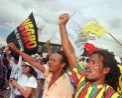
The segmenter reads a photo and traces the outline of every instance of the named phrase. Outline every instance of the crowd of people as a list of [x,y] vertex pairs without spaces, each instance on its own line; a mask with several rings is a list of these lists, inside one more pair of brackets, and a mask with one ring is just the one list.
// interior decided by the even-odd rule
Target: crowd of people
[[10,87],[9,91],[9,97],[7,98],[122,98],[122,71],[119,69],[122,69],[122,63],[120,63],[118,68],[118,63],[115,58],[114,55],[104,50],[99,50],[95,51],[90,55],[89,56],[85,62],[84,63],[84,58],[78,58],[75,53],[74,48],[69,40],[66,28],[66,24],[68,21],[70,17],[67,13],[60,15],[59,20],[59,26],[62,46],[62,50],[57,51],[56,53],[52,53],[50,47],[50,43],[51,42],[47,41],[48,59],[43,58],[40,54],[29,55],[17,48],[14,44],[15,43],[10,43],[8,44],[9,48],[17,54],[19,55],[19,59],[13,56],[8,48],[6,49],[0,50],[0,94],[1,98],[5,98],[4,94],[3,96],[1,92],[1,91],[5,89],[6,89],[8,85]]

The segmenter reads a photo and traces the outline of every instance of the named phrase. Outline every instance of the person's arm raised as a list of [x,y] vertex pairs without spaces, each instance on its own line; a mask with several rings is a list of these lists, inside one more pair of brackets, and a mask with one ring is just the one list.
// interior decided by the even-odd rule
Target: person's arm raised
[[51,46],[50,40],[48,40],[47,39],[46,44],[48,55],[50,57],[52,55]]
[[77,58],[76,57],[74,49],[68,37],[67,31],[66,28],[66,23],[67,23],[69,19],[69,15],[67,14],[62,14],[61,16],[60,14],[59,21],[59,26],[61,38],[61,41],[63,49],[66,55],[71,68],[77,67],[75,66]]
[[21,55],[23,59],[38,69],[43,72],[45,71],[45,70],[44,66],[41,66],[40,63],[37,62],[36,59],[35,59],[29,55],[19,50],[14,44],[15,43],[10,43],[8,44],[10,48],[20,55]]

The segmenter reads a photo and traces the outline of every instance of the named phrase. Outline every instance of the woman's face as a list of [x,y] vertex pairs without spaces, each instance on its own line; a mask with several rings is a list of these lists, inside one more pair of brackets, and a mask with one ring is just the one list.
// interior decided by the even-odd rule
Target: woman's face
[[22,68],[23,68],[23,72],[24,74],[28,74],[29,73],[31,69],[29,65],[23,65]]

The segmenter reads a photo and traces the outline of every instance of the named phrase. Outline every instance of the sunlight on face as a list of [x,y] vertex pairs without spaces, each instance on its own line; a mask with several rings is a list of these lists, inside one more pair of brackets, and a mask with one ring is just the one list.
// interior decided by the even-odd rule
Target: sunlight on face
[[53,72],[54,71],[55,72],[59,70],[60,70],[60,69],[62,65],[62,61],[61,63],[62,57],[60,54],[56,53],[54,53],[50,58],[48,64],[49,62],[49,70]]

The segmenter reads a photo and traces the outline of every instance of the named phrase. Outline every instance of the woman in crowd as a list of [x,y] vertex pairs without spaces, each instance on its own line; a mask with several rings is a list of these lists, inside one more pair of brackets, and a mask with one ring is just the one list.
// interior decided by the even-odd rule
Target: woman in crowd
[[17,79],[19,80],[17,81],[13,79],[10,80],[12,85],[15,87],[14,94],[15,92],[15,98],[33,98],[31,97],[36,98],[34,97],[35,93],[35,89],[37,88],[37,79],[36,81],[37,74],[33,67],[28,63],[26,62],[24,62],[22,66],[23,71],[23,75],[19,78],[21,79]]

